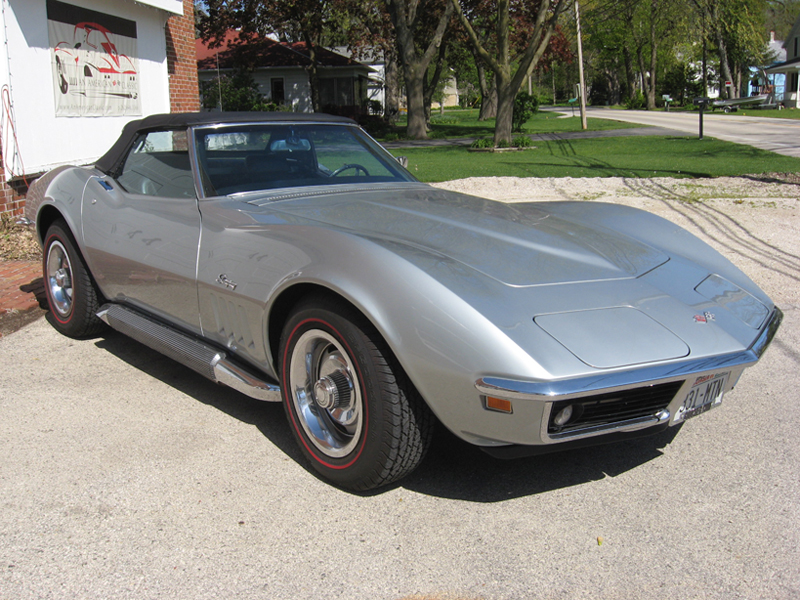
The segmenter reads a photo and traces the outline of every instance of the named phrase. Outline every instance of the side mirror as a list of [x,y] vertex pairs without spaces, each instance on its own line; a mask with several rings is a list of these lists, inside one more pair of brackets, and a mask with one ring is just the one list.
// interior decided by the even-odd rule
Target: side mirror
[[400,157],[396,157],[397,162],[402,166],[405,168],[408,168],[408,157],[404,156],[398,156]]

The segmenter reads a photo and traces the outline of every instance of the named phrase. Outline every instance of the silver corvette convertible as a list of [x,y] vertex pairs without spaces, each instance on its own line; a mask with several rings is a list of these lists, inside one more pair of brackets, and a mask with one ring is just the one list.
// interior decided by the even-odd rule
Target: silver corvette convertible
[[107,325],[224,385],[261,400],[282,402],[298,446],[316,470],[339,486],[360,491],[388,484],[410,473],[424,457],[437,419],[457,436],[501,458],[606,442],[661,431],[715,407],[771,342],[782,313],[752,281],[710,247],[672,223],[645,212],[615,205],[584,202],[506,204],[438,190],[419,182],[350,120],[322,115],[224,113],[157,115],[129,123],[114,146],[93,167],[61,167],[43,176],[29,190],[27,209],[44,247],[44,278],[54,326],[66,336],[95,336]]

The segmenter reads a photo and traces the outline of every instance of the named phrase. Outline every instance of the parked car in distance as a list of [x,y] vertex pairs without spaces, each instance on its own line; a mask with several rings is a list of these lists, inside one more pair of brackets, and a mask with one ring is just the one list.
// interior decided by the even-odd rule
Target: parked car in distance
[[44,251],[44,279],[54,327],[69,337],[92,336],[108,325],[219,383],[261,400],[282,402],[291,429],[303,454],[322,476],[340,487],[366,491],[401,479],[420,463],[431,441],[435,421],[496,457],[512,457],[611,441],[662,431],[719,405],[747,367],[757,362],[777,330],[782,313],[751,280],[713,249],[675,224],[641,210],[595,202],[503,203],[437,189],[419,182],[351,120],[317,114],[263,113],[156,114],[127,124],[115,145],[92,167],[59,167],[34,182],[28,195],[27,216],[35,223]]

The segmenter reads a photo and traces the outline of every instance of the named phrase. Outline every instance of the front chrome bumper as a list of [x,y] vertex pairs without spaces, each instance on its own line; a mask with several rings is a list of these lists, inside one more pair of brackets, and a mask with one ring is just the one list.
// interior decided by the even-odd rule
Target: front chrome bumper
[[[758,361],[774,337],[783,318],[783,313],[776,307],[755,342],[745,351],[710,357],[626,370],[600,373],[577,378],[549,381],[524,381],[485,376],[474,383],[480,395],[504,398],[514,401],[531,401],[544,404],[540,436],[541,443],[549,444],[582,439],[619,432],[633,432],[667,423],[674,424],[678,408],[686,392],[696,377],[722,371],[731,371],[728,389],[733,388],[744,369]],[[559,401],[584,398],[596,395],[623,391],[645,386],[680,381],[684,383],[666,408],[646,417],[618,421],[557,434],[548,434],[548,425],[553,404]]]

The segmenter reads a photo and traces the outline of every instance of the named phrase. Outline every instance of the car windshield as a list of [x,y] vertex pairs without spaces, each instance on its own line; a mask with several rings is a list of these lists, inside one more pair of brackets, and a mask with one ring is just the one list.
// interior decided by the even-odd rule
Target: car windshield
[[390,182],[416,181],[396,160],[355,126],[322,124],[249,124],[197,129],[195,132],[196,150],[205,197],[290,187]]

